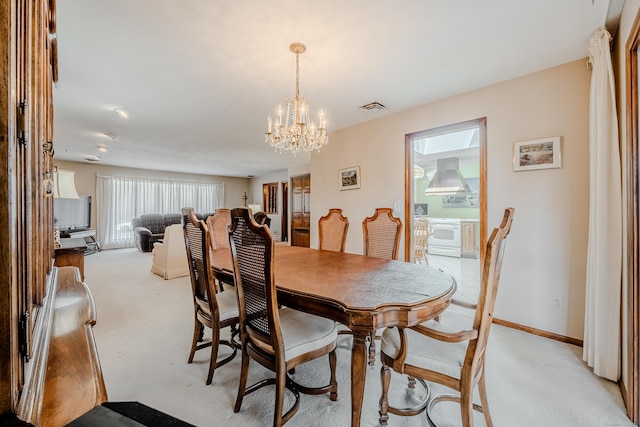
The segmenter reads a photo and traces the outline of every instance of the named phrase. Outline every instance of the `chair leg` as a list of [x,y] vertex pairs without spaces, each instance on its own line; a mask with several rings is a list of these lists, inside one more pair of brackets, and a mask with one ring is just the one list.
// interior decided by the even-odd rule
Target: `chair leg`
[[411,389],[415,389],[416,379],[416,378],[412,376],[408,376],[408,388]]
[[331,388],[330,393],[330,401],[337,401],[337,391],[336,366],[336,353],[335,348],[329,355],[329,360],[331,376],[330,381]]
[[198,343],[200,340],[203,333],[204,326],[196,318],[194,325],[194,330],[191,349],[188,359],[188,363],[192,363]]
[[460,399],[460,407],[462,419],[462,423],[463,427],[473,427],[473,411],[474,407],[473,402],[473,387],[471,384],[463,383],[461,387],[459,399]]
[[390,383],[391,375],[390,368],[384,364],[381,368],[380,375],[382,388],[382,392],[381,397],[379,401],[379,423],[382,425],[387,425],[388,419],[388,390]]
[[208,374],[207,378],[206,385],[210,385],[212,381],[217,362],[217,356],[219,347],[220,333],[220,328],[212,328],[211,349],[211,356]]
[[375,364],[376,348],[375,340],[376,336],[376,331],[372,331],[370,334],[369,341],[370,341],[369,346],[369,355],[368,362],[369,366],[373,366]]
[[484,368],[483,366],[483,371],[479,380],[478,385],[478,389],[480,397],[482,407],[482,411],[484,416],[487,427],[492,427],[493,425],[490,413],[487,395],[486,390],[486,386]]
[[245,348],[243,346],[242,350],[241,361],[241,372],[239,381],[238,390],[236,401],[234,408],[234,413],[239,413],[245,393],[248,376],[249,364],[250,360]]
[[273,427],[281,427],[283,423],[283,409],[286,381],[287,380],[286,371],[283,366],[277,366],[276,371],[276,394],[275,398]]

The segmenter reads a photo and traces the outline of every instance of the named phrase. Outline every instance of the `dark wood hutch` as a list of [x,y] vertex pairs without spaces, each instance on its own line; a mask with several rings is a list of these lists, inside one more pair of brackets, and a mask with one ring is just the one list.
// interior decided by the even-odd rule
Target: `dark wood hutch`
[[4,343],[0,348],[0,422],[10,422],[14,417],[25,379],[25,365],[31,356],[33,327],[45,295],[46,283],[52,268],[54,255],[53,224],[53,198],[45,196],[46,188],[45,181],[52,173],[55,144],[53,140],[53,86],[57,79],[57,52],[55,0],[8,0],[0,3],[0,63],[2,77],[0,103],[0,304],[0,340]]

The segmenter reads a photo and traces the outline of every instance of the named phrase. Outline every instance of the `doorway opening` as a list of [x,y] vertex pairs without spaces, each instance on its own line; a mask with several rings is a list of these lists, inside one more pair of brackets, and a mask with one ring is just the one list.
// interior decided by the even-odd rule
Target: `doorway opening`
[[481,261],[484,257],[484,244],[486,238],[486,118],[472,120],[405,135],[405,261],[417,262],[415,233],[423,227],[419,223],[428,223],[429,235],[425,251],[427,262],[449,272],[462,283],[470,283],[475,289],[479,285]]

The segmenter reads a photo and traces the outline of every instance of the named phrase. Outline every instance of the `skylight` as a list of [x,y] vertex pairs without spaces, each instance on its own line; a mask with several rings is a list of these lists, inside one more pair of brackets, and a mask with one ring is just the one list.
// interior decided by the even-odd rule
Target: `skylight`
[[414,148],[415,152],[425,155],[435,154],[479,146],[479,132],[478,128],[474,128],[442,134],[414,140]]

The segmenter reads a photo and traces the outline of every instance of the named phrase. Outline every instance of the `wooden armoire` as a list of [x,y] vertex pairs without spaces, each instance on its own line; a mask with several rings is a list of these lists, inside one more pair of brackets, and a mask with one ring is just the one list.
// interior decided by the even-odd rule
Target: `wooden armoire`
[[292,220],[291,225],[291,246],[310,247],[310,213],[311,179],[310,174],[291,177],[291,189],[292,205],[291,216]]
[[51,271],[54,254],[53,225],[53,198],[44,196],[51,191],[50,180],[53,170],[53,85],[57,78],[57,50],[55,0],[8,0],[0,3],[0,67],[1,71],[0,98],[0,308],[0,374],[0,425],[13,419],[25,378],[25,363],[33,357],[32,338],[33,326],[44,298],[48,276]]

